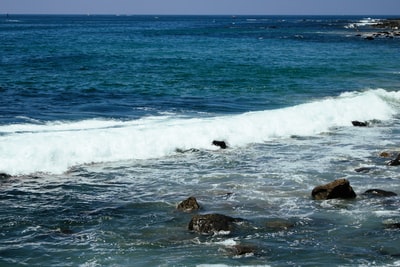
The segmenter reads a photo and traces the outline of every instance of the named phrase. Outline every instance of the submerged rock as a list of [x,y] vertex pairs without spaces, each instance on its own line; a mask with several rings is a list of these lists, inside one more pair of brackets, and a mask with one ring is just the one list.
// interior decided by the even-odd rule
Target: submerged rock
[[188,212],[194,211],[195,210],[199,210],[200,208],[200,206],[197,201],[195,197],[190,197],[178,204],[177,209],[181,211]]
[[227,147],[227,145],[225,141],[223,141],[213,140],[212,144],[216,146],[218,146],[222,149],[226,149]]
[[364,195],[376,197],[386,197],[397,196],[397,194],[393,192],[389,191],[387,191],[379,189],[370,189],[366,191],[362,194]]
[[353,189],[350,185],[350,182],[346,179],[339,179],[327,184],[318,186],[313,189],[312,191],[312,195],[313,199],[319,200],[332,199],[338,198],[347,199],[351,199],[356,197],[356,194]]
[[294,223],[291,222],[287,220],[281,219],[277,219],[273,220],[266,222],[266,225],[267,229],[280,231],[283,230],[287,230],[293,227],[294,227]]
[[206,214],[204,215],[194,215],[189,223],[188,228],[190,231],[194,231],[198,233],[205,234],[211,234],[222,231],[229,231],[229,232],[233,230],[233,223],[236,219],[225,215],[219,214]]

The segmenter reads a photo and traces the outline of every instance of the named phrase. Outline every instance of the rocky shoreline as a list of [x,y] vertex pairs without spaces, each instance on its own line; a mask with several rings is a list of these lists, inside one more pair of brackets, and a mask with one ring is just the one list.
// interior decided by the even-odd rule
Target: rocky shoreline
[[356,36],[361,37],[367,40],[373,40],[377,38],[385,38],[389,39],[400,38],[400,19],[387,19],[383,20],[380,20],[370,25],[371,28],[379,31],[373,31],[371,32],[368,28],[368,31],[363,33],[361,29],[359,27],[355,27],[358,32],[360,32],[356,34]]

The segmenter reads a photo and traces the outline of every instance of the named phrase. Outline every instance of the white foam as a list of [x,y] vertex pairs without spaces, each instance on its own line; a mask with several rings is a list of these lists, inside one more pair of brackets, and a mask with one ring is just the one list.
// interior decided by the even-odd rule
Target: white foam
[[389,92],[381,89],[362,92],[345,93],[335,98],[328,98],[304,104],[282,109],[243,113],[239,115],[223,116],[208,118],[177,118],[170,116],[149,117],[130,121],[106,120],[84,120],[76,122],[57,121],[44,124],[17,124],[0,126],[0,171],[15,175],[39,172],[61,173],[76,165],[97,162],[110,162],[123,160],[156,158],[171,155],[177,149],[219,149],[211,144],[212,140],[226,140],[231,147],[238,147],[253,143],[258,143],[293,136],[309,136],[329,131],[332,127],[351,126],[351,120],[387,120],[396,114],[396,108],[400,103],[400,92]]
[[379,19],[367,18],[363,18],[356,23],[352,23],[345,26],[345,28],[355,28],[368,26],[375,25],[379,24],[381,20]]

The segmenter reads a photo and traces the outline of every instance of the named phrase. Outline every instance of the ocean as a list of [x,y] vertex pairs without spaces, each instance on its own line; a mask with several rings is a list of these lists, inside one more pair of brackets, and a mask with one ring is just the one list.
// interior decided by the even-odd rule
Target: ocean
[[[365,37],[380,30],[371,26],[386,17],[338,16],[185,16],[3,15],[0,19],[0,179],[0,266],[345,266],[400,266],[400,229],[396,226],[400,225],[400,197],[369,197],[362,194],[369,189],[381,189],[400,194],[400,167],[387,165],[400,151],[400,37],[377,36],[371,40]],[[232,231],[204,235],[189,230],[188,225],[193,215],[215,213],[243,219]],[[312,188],[340,178],[348,179],[357,195],[355,199],[312,200]],[[198,199],[201,209],[190,213],[177,210],[177,205],[191,195]],[[353,127],[352,121],[368,122],[368,127]],[[253,248],[247,253],[234,253],[240,246]],[[223,149],[212,144],[214,140],[225,142],[228,147]]]

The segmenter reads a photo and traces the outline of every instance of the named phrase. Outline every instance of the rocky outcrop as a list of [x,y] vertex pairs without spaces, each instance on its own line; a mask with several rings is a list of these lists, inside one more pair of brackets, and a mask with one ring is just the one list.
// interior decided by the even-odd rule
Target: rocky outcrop
[[234,229],[233,224],[237,219],[225,215],[219,214],[207,214],[203,215],[194,215],[191,220],[188,226],[188,230],[203,234],[212,234],[217,233],[221,231],[226,231],[230,232]]
[[379,189],[369,189],[362,194],[366,196],[379,197],[386,197],[397,196],[397,194],[393,192],[389,191],[387,191]]
[[345,199],[351,199],[356,197],[356,194],[347,179],[339,179],[324,185],[316,186],[312,191],[312,198],[316,200],[321,200],[338,198]]
[[200,208],[200,206],[197,201],[195,197],[190,197],[178,204],[177,209],[184,212],[191,212],[195,210],[199,210]]

